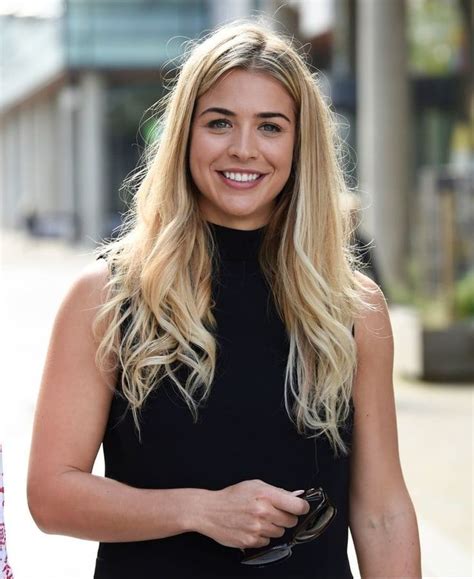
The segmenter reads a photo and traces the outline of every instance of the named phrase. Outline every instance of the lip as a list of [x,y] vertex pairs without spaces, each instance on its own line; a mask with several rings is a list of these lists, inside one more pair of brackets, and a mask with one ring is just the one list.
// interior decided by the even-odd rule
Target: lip
[[216,171],[216,172],[225,185],[234,189],[244,190],[251,189],[256,187],[263,181],[267,174],[260,173],[259,171],[245,171],[234,169],[226,169],[226,172],[242,173],[246,174],[250,174],[259,173],[260,175],[256,180],[252,181],[242,182],[234,181],[226,178],[222,171]]
[[219,172],[229,172],[247,174],[256,174],[263,175],[266,174],[262,172],[262,171],[249,169],[249,168],[244,169],[242,168],[226,168],[222,170],[219,170]]

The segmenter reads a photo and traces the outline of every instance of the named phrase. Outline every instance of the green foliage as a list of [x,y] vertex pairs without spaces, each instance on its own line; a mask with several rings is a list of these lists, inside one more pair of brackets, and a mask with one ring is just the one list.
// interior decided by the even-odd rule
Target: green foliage
[[461,54],[463,42],[463,33],[460,7],[457,0],[407,0],[407,10],[409,61],[410,68],[413,72],[430,75],[442,75],[458,71],[461,65]]
[[406,259],[405,268],[406,283],[404,285],[392,283],[387,288],[387,293],[391,302],[401,305],[412,305],[416,307],[421,307],[423,300],[420,289],[421,285],[421,269],[415,256]]
[[474,317],[474,270],[473,269],[457,282],[455,289],[455,311],[456,317],[461,319],[469,317]]
[[424,327],[433,329],[445,327],[456,321],[474,317],[474,269],[468,272],[456,282],[454,289],[454,295],[452,300],[446,295],[427,296],[423,291],[419,264],[415,258],[411,258],[406,265],[407,284],[403,286],[392,284],[387,288],[391,303],[413,306],[418,310]]

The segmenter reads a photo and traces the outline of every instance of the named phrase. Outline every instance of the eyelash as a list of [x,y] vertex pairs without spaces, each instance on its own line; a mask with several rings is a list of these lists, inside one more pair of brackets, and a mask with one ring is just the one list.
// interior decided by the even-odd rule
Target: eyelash
[[[226,128],[224,127],[216,126],[217,123],[221,123],[223,122],[228,123],[230,122],[226,119],[217,119],[210,121],[206,126],[210,128],[219,129]],[[281,132],[281,128],[279,126],[272,123],[264,123],[264,124],[260,126],[269,126],[276,130],[266,131],[264,132],[276,133]]]

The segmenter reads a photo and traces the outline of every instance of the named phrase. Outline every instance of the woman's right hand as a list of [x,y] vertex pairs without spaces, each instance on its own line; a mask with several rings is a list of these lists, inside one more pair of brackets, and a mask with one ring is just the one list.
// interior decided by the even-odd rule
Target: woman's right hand
[[299,491],[291,492],[281,488],[270,485],[260,480],[247,480],[211,493],[209,501],[206,501],[205,512],[201,511],[200,520],[196,526],[196,530],[225,546],[243,549],[267,546],[270,542],[270,538],[277,538],[283,536],[287,528],[294,527],[298,522],[298,517],[309,512],[310,507],[307,501],[296,496]]

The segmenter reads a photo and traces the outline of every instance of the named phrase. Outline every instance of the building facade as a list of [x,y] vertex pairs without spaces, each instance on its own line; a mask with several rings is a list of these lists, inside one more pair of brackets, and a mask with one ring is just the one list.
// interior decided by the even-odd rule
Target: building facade
[[[326,81],[325,90],[341,120],[347,146],[348,176],[362,198],[362,227],[369,239],[375,239],[378,262],[389,285],[403,284],[407,276],[407,260],[420,244],[419,255],[430,255],[426,238],[412,234],[419,229],[415,216],[437,192],[423,193],[421,206],[416,191],[426,183],[437,183],[420,177],[431,166],[450,165],[454,160],[464,166],[471,164],[471,153],[453,152],[451,142],[458,133],[457,141],[463,143],[463,125],[469,117],[472,95],[468,79],[471,62],[458,62],[471,52],[463,46],[463,26],[472,19],[472,6],[463,0],[394,0],[382,2],[371,0],[164,0],[58,0],[57,12],[43,16],[0,15],[0,36],[4,41],[1,62],[0,121],[1,226],[5,228],[25,228],[35,235],[55,236],[92,245],[114,232],[130,199],[122,180],[136,168],[146,142],[153,137],[155,123],[149,108],[163,95],[166,78],[172,75],[187,42],[227,20],[262,13],[279,20],[284,30],[294,35],[309,49],[311,60]],[[424,26],[423,39],[430,35],[426,22],[430,22],[440,44],[441,30],[448,34],[443,54],[458,43],[443,66],[431,56],[432,50],[417,46],[419,28]],[[442,15],[422,12],[437,4],[452,8]],[[464,187],[463,208],[473,211]],[[450,17],[454,23],[451,29],[445,26]],[[439,259],[439,251],[429,259]]]

